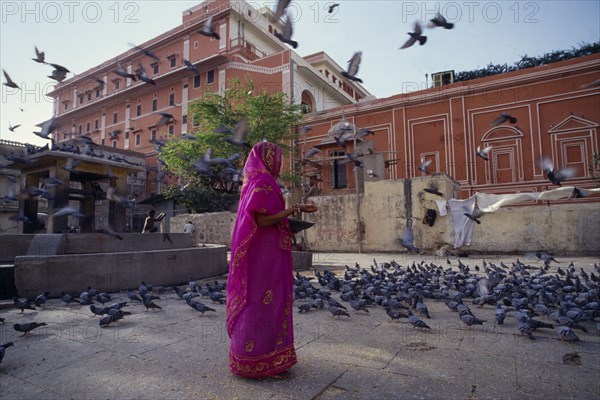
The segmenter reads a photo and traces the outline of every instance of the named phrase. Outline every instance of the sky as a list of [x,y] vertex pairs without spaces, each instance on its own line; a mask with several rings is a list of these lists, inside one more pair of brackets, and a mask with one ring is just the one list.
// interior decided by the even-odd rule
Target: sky
[[[354,52],[362,50],[363,56],[358,75],[364,82],[364,87],[376,97],[381,98],[426,88],[426,73],[430,79],[432,73],[450,70],[460,71],[476,69],[490,64],[515,63],[522,55],[536,56],[555,50],[569,49],[583,43],[600,41],[600,1],[415,1],[335,0],[341,5],[330,15],[326,10],[331,1],[292,1],[288,10],[294,24],[294,39],[300,43],[297,52],[302,56],[325,50],[343,69]],[[76,75],[130,49],[129,43],[141,44],[181,24],[182,12],[202,1],[20,1],[0,1],[0,65],[23,90],[16,91],[2,84],[0,91],[0,139],[44,145],[46,141],[33,135],[36,125],[52,117],[52,101],[45,94],[52,90],[55,82],[48,77],[53,68],[33,62],[34,45],[46,53],[46,61],[63,65]],[[438,10],[455,26],[453,30],[425,29],[426,45],[400,50],[416,20],[426,23]],[[265,5],[274,9],[276,2],[248,1],[255,8]],[[9,125],[22,125],[13,132],[8,131]]]

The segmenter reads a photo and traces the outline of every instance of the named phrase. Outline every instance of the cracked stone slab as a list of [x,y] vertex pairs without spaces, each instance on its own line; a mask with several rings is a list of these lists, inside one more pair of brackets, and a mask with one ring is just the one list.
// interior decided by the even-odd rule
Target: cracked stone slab
[[101,349],[89,344],[78,342],[64,334],[59,334],[49,329],[45,331],[39,328],[26,336],[22,336],[14,331],[8,333],[8,337],[2,341],[14,341],[14,346],[7,349],[5,357],[1,365],[1,371],[21,379],[28,380],[37,385],[44,381],[37,380],[41,375],[50,370],[56,371],[85,359],[92,359]]
[[434,399],[445,398],[452,399],[456,398],[465,399],[469,398],[471,387],[467,385],[450,384],[445,381],[438,381],[420,377],[402,376],[381,370],[357,366],[349,369],[331,386],[319,396],[317,400],[358,399]]
[[396,353],[396,344],[388,342],[382,347],[381,342],[374,337],[370,340],[378,343],[371,343],[367,336],[357,328],[357,332],[353,335],[347,334],[333,335],[329,337],[320,338],[301,347],[297,350],[299,357],[319,358],[342,364],[356,366],[365,366],[375,368],[382,368],[386,366]]
[[517,379],[519,388],[523,393],[528,394],[542,395],[548,398],[577,399],[587,399],[598,398],[600,395],[600,381],[598,378],[600,375],[598,368],[600,364],[596,363],[594,368],[590,368],[583,366],[578,366],[566,365],[561,361],[553,364],[547,363],[537,363],[534,358],[527,361],[521,360],[517,365]]
[[[42,384],[38,384],[13,376],[9,373],[0,371],[1,388],[0,395],[0,399],[7,400],[37,399],[60,400],[65,399],[62,394],[51,391]],[[8,362],[5,358],[2,365],[2,369],[4,369],[4,364]]]
[[458,382],[465,385],[472,385],[484,393],[501,393],[505,395],[514,395],[516,391],[516,370],[514,357],[506,357],[496,356],[488,358],[478,353],[468,352],[461,350],[449,350],[436,348],[425,343],[415,342],[412,346],[406,345],[393,359],[384,371],[426,380],[427,381],[444,382],[449,385],[454,385]]

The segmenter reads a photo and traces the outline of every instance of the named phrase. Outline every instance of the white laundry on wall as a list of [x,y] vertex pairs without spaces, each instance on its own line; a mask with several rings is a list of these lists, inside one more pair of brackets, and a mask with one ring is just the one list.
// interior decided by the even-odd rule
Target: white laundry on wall
[[[577,190],[582,190],[571,186],[567,186],[541,192],[502,194],[477,193],[465,200],[450,199],[446,201],[442,200],[436,201],[439,211],[439,216],[446,216],[449,208],[455,235],[454,249],[466,245],[470,245],[474,221],[463,214],[467,213],[471,214],[476,207],[483,212],[489,213],[497,211],[501,207],[529,201],[552,201],[572,198]],[[585,195],[600,193],[600,188],[594,189],[584,189]]]

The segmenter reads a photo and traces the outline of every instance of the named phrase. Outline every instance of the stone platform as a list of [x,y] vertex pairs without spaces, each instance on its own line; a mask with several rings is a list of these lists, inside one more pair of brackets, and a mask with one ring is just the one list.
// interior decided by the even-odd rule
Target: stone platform
[[158,284],[171,285],[189,281],[190,277],[201,279],[220,275],[227,272],[227,250],[225,246],[217,245],[196,245],[188,234],[179,233],[163,234],[120,234],[121,239],[101,233],[78,233],[74,234],[45,234],[35,235],[25,255],[17,255],[14,260],[14,278],[19,297],[32,298],[44,291],[49,291],[51,296],[57,296],[62,291],[68,292],[80,290],[90,285],[102,291],[113,292],[129,287],[138,287],[141,281],[150,277]]

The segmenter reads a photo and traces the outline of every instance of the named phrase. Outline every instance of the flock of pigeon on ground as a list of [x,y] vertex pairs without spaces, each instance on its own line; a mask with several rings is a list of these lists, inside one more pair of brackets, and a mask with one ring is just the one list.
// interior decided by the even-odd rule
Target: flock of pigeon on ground
[[[392,321],[406,321],[416,329],[432,330],[427,321],[437,319],[429,310],[426,301],[444,301],[449,310],[470,330],[475,325],[492,325],[498,330],[508,316],[515,322],[506,324],[506,330],[514,329],[529,340],[536,340],[535,332],[554,329],[560,340],[571,342],[580,341],[576,331],[587,333],[590,328],[600,334],[600,322],[596,322],[600,316],[600,267],[594,263],[594,270],[589,274],[581,267],[577,268],[572,262],[564,267],[558,266],[555,273],[549,272],[556,267],[549,265],[557,260],[547,253],[537,252],[526,256],[541,260],[544,264],[536,267],[517,260],[510,265],[483,261],[481,266],[475,265],[473,269],[459,260],[455,262],[448,259],[445,266],[423,261],[403,266],[394,261],[382,263],[376,261],[368,268],[346,266],[342,277],[328,270],[321,272],[315,270],[314,277],[296,273],[294,281],[294,301],[300,314],[320,312],[327,307],[332,318],[351,318],[350,310],[367,313],[374,309],[382,309]],[[127,301],[117,301],[107,306],[113,299],[111,295],[89,287],[80,293],[62,293],[60,298],[66,308],[75,305],[88,306],[92,315],[100,317],[98,323],[103,329],[132,314],[129,307],[132,303],[140,303],[146,310],[161,311],[162,307],[156,303],[167,289],[163,287],[153,287],[142,282],[137,292],[127,289]],[[191,309],[202,314],[217,311],[197,299],[208,299],[214,304],[225,304],[226,284],[215,280],[201,284],[191,278],[186,288],[172,287],[178,298],[186,302]],[[47,306],[48,291],[31,300],[13,298],[15,307],[23,312]],[[13,325],[14,330],[27,335],[35,329],[47,325],[46,322],[32,321]],[[485,306],[495,307],[494,320],[487,321],[480,318]],[[0,363],[6,349],[15,343],[9,342],[0,346]]]

